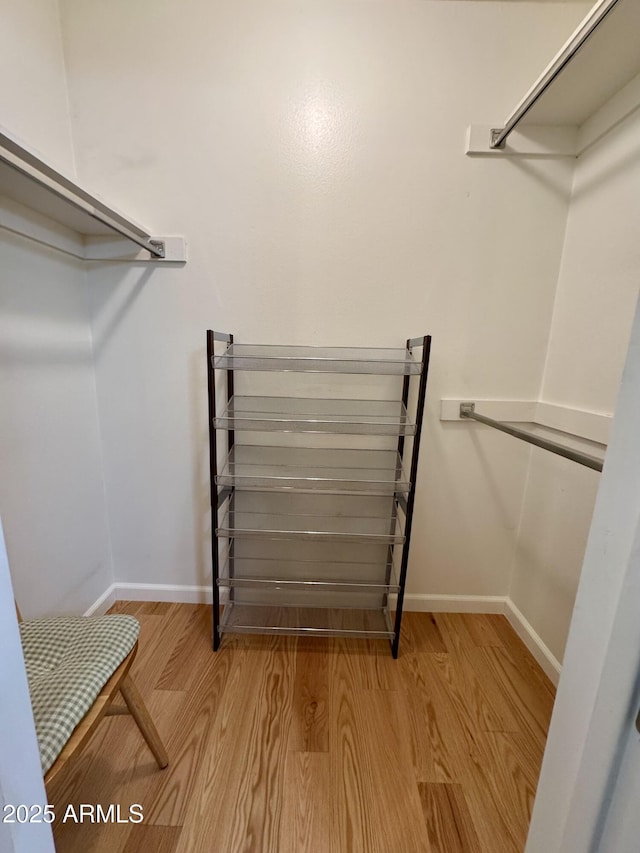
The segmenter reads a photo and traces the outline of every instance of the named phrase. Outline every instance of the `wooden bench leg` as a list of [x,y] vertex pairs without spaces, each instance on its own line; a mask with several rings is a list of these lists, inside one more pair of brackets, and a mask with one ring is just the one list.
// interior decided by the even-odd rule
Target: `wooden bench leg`
[[168,756],[157,730],[140,694],[131,677],[127,675],[120,684],[120,690],[129,711],[135,720],[143,736],[155,758],[160,768],[165,768],[168,764]]

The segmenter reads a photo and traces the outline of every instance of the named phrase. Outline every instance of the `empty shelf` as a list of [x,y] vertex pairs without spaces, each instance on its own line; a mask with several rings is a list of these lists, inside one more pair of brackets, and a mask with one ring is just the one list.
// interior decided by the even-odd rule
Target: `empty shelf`
[[225,604],[219,632],[298,635],[339,636],[382,638],[393,640],[394,634],[387,608],[365,609],[342,609],[295,607],[274,607],[236,601]]
[[242,445],[235,443],[221,472],[216,478],[217,485],[240,488],[303,491],[309,490],[340,493],[384,495],[410,492],[410,483],[402,470],[400,458],[396,451],[378,450],[281,447]]
[[[638,48],[638,33],[640,29],[640,4],[631,0],[624,0],[615,5],[556,77],[550,83],[522,120],[522,125],[567,125],[580,127],[610,99],[640,72],[640,52]],[[597,10],[595,4],[589,11],[586,17],[548,66],[543,71],[531,88],[535,88],[559,56],[567,51],[579,31],[584,32]]]
[[225,504],[225,510],[215,533],[221,538],[297,539],[318,540],[332,539],[350,542],[369,542],[383,544],[404,543],[404,538],[402,527],[396,515],[396,506],[391,498],[366,496],[356,498],[348,496],[339,497],[326,494],[314,494],[295,495],[284,493],[249,492],[236,492]]
[[233,577],[228,558],[217,581],[220,587],[249,588],[268,591],[278,591],[284,594],[294,591],[309,593],[374,593],[385,594],[396,593],[399,587],[394,568],[385,564],[345,562],[326,563],[318,560],[297,561],[255,558],[243,558],[233,557]]
[[[303,539],[272,539],[243,538],[233,540],[227,539],[224,543],[225,547],[232,544],[236,562],[240,559],[255,560],[265,563],[269,561],[287,566],[298,565],[301,579],[317,576],[322,571],[321,564],[332,566],[347,564],[367,564],[378,567],[386,567],[389,554],[389,544],[384,542],[346,542],[340,539],[326,539],[310,542]],[[328,570],[319,576],[330,577],[343,572],[334,568],[332,572]],[[223,562],[226,556],[226,549],[221,546],[219,554]],[[367,577],[379,577],[385,575],[381,574],[368,574]],[[272,491],[271,495],[280,494]],[[311,566],[316,563],[316,570]],[[402,556],[398,549],[398,557]]]
[[421,363],[415,361],[406,349],[392,348],[360,348],[231,344],[223,354],[214,358],[214,368],[242,370],[367,374],[392,375],[420,374],[421,370]]
[[405,407],[400,401],[350,400],[310,398],[242,396],[233,396],[221,416],[214,418],[214,428],[219,429],[263,431],[308,432],[334,434],[395,435],[414,435],[416,426],[409,421]]
[[[81,259],[91,259],[92,238],[118,235],[129,241],[132,249],[138,245],[155,258],[165,258],[164,241],[153,237],[150,231],[119,212],[43,160],[33,151],[26,148],[7,129],[0,128],[0,196],[18,204],[18,211],[4,203],[0,209],[0,225],[43,243],[58,248]],[[25,224],[23,206],[76,233],[55,239],[50,229],[39,225],[36,234]]]

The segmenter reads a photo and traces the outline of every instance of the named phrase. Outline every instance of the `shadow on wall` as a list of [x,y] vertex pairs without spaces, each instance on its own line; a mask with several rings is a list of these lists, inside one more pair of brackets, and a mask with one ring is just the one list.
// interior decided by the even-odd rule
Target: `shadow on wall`
[[[492,503],[498,511],[505,529],[514,530],[514,536],[517,530],[517,520],[519,520],[521,510],[520,506],[514,513],[514,508],[508,501],[503,488],[496,478],[495,459],[490,458],[486,444],[482,442],[478,429],[471,429],[470,441],[476,452],[476,458],[483,473],[482,480],[487,486],[487,490],[492,499]],[[529,466],[530,456],[530,452],[525,466]],[[517,445],[512,452],[516,454],[517,450]],[[516,521],[516,526],[514,529],[514,517]],[[523,448],[522,453],[526,452]]]
[[[109,305],[110,301],[115,298],[115,293],[120,286],[120,282],[116,286],[97,291],[98,299],[94,298],[94,317],[98,317],[110,309],[112,314],[101,328],[99,323],[94,323],[93,351],[95,356],[99,356],[124,317],[130,311],[132,306],[139,296],[155,270],[155,267],[146,265],[138,279],[132,287],[126,291],[119,305],[115,308]],[[123,269],[130,269],[131,264],[127,264]]]
[[[640,167],[640,149],[635,148],[623,157],[612,160],[608,151],[606,164],[601,161],[599,171],[588,179],[582,181],[572,194],[572,202],[585,197],[610,183],[613,179],[622,177],[632,185],[632,170]],[[588,152],[595,151],[595,146],[589,146]]]
[[[523,156],[506,158],[508,162],[537,182],[546,186],[555,195],[566,200],[570,198],[572,203],[594,192],[616,179],[624,176],[629,182],[631,170],[640,166],[640,149],[636,145],[623,156],[612,158],[610,147],[606,153],[606,158],[602,157],[596,172],[577,186],[570,187],[568,192],[551,181],[541,170],[534,167],[535,160],[549,158],[532,157],[528,158]],[[586,154],[597,156],[599,146],[607,144],[608,138],[612,132],[626,127],[628,131],[635,121],[640,124],[640,103],[621,119],[610,126],[581,152],[577,158],[578,162]]]
[[[2,308],[0,319],[0,357],[5,366],[12,367],[36,365],[41,369],[67,364],[89,364],[91,360],[87,308],[86,303],[80,298],[84,284],[83,268],[80,262],[12,234],[1,232],[2,274],[0,281],[0,304]],[[57,286],[61,280],[66,284],[62,289]]]
[[627,110],[615,120],[609,124],[588,143],[580,152],[579,156],[583,155],[598,145],[603,140],[616,130],[631,122],[640,112],[640,103],[637,103]]
[[536,168],[536,161],[545,161],[551,159],[556,159],[555,155],[551,157],[534,157],[518,156],[505,158],[506,161],[537,183],[545,187],[550,193],[568,204],[571,197],[571,181],[560,183],[551,179],[542,168]]
[[[0,301],[2,305],[2,334],[0,338],[0,356],[8,365],[37,365],[42,368],[56,367],[62,364],[76,364],[89,365],[102,350],[149,280],[156,268],[146,265],[138,279],[97,334],[91,335],[88,282],[85,275],[89,267],[81,262],[15,235],[1,232],[2,243],[20,255],[28,247],[31,273],[28,281],[19,281],[5,266],[0,284]],[[113,288],[108,288],[102,296],[102,304],[98,304],[98,315],[107,310],[109,301],[113,296]],[[75,286],[71,292],[67,287],[63,294],[56,285],[58,279]],[[96,298],[95,289],[91,295]]]
[[199,586],[211,583],[211,563],[209,552],[212,533],[210,509],[209,455],[208,408],[206,396],[203,391],[207,386],[206,363],[206,350],[202,347],[191,353],[189,359],[189,388],[191,435],[191,445],[194,455],[193,477],[194,531],[194,549],[196,564],[196,575]]

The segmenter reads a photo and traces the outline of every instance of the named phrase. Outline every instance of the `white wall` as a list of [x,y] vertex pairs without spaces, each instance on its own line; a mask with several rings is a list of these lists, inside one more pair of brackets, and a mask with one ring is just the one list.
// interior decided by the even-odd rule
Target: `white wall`
[[83,270],[75,262],[3,233],[0,237],[0,445],[0,504],[17,598],[26,616],[84,612],[112,583],[106,512],[88,310],[87,284]]
[[0,124],[40,153],[54,165],[71,174],[74,170],[74,162],[64,60],[57,0],[0,0],[0,68],[4,85],[0,86]]
[[[85,611],[112,581],[92,353],[87,282],[82,267],[64,256],[43,249],[0,230],[0,504],[17,597],[26,616]],[[0,87],[0,122],[69,172],[73,165],[64,68],[56,3],[40,0],[0,3],[0,77],[8,84]]]
[[[640,160],[637,153],[640,140],[640,112],[635,111],[581,156],[577,162],[541,397],[548,402],[609,415],[613,414],[640,283],[640,200],[637,190],[640,185]],[[526,492],[511,590],[512,599],[558,659],[562,660],[600,475],[540,451],[534,451]],[[632,95],[640,107],[640,78],[636,78],[622,94],[627,104]],[[598,121],[597,115],[590,121],[594,127]]]
[[234,332],[241,341],[398,345],[407,337],[431,331],[434,345],[409,586],[411,593],[506,594],[528,455],[526,448],[437,420],[437,402],[441,396],[535,397],[540,385],[561,250],[572,165],[570,161],[472,161],[463,154],[467,123],[499,121],[584,12],[583,4],[436,2],[231,2],[138,3],[65,0],[61,5],[79,173],[92,187],[164,233],[184,233],[189,241],[189,262],[184,269],[147,272],[123,265],[90,271],[98,391],[116,578],[133,582],[205,584],[209,570],[204,330],[210,326]]

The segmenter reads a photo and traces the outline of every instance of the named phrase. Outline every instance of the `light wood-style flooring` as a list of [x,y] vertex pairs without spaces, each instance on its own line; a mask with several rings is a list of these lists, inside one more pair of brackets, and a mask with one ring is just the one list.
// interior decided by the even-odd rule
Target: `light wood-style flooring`
[[[89,747],[47,793],[56,810],[55,840],[58,853],[237,853],[356,853],[412,853],[417,850],[438,853],[519,853],[523,850],[554,698],[553,687],[502,616],[406,613],[398,661],[392,659],[387,641],[226,636],[218,653],[211,652],[211,613],[208,606],[119,602],[114,609],[135,615],[141,623],[140,651],[132,672],[168,749],[170,766],[160,772],[131,718],[119,716],[104,720]],[[131,803],[143,805],[142,824],[79,824],[59,821],[68,804],[120,804],[121,820],[127,817]]]

